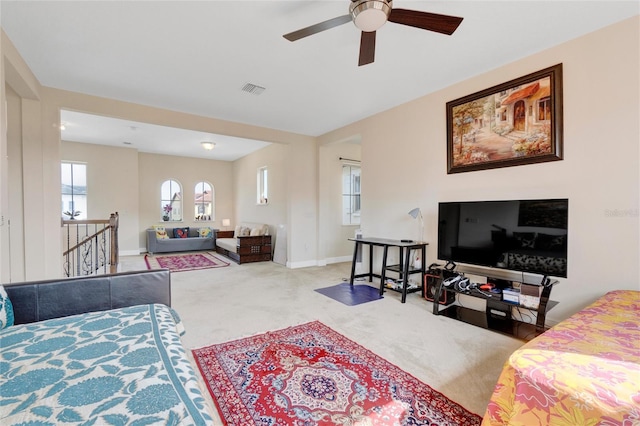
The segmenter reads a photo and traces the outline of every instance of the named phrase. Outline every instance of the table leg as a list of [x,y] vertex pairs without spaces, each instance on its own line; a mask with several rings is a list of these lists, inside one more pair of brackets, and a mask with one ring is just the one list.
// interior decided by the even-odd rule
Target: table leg
[[425,290],[425,286],[426,264],[426,245],[422,245],[421,250],[422,259],[421,270],[421,282],[420,284],[422,288],[421,293],[423,299],[424,299],[426,295]]
[[406,253],[406,257],[404,260],[403,274],[403,278],[402,295],[401,302],[404,303],[406,302],[407,288],[408,284],[409,268],[411,253],[411,249],[407,247]]
[[360,244],[358,242],[354,242],[354,251],[352,263],[350,281],[350,283],[353,287],[355,276],[355,267],[356,269],[357,258],[358,248]]
[[386,269],[387,261],[388,247],[386,244],[383,248],[383,257],[382,262],[381,279],[379,295],[382,296],[384,292],[384,288],[386,276]]
[[432,310],[433,315],[439,315],[439,303],[443,289],[442,290],[444,278],[442,275],[442,272],[440,272],[440,278],[438,284],[437,283],[435,294],[434,294]]
[[369,282],[372,282],[373,278],[373,268],[372,264],[373,260],[373,244],[369,244]]

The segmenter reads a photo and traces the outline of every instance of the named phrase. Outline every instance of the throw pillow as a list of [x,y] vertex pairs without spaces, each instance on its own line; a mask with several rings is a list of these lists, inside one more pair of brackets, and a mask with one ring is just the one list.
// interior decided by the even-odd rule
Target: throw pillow
[[204,228],[199,228],[199,237],[210,238],[214,235],[213,234],[211,228],[207,227],[202,227]]
[[14,313],[11,301],[10,300],[4,287],[0,285],[0,329],[2,329],[14,325]]
[[566,235],[552,235],[541,233],[539,233],[536,238],[535,248],[540,250],[559,251],[563,250],[566,246]]
[[188,238],[189,231],[189,227],[184,227],[180,228],[174,228],[173,230],[173,234],[174,238]]
[[241,225],[237,225],[235,228],[234,233],[234,237],[240,236],[241,234],[242,227]]
[[262,228],[260,227],[256,227],[258,228],[252,228],[249,235],[252,236],[258,236],[262,235]]
[[170,237],[168,236],[164,225],[153,225],[153,229],[155,230],[157,239],[169,239]]
[[535,245],[536,233],[532,232],[513,232],[513,236],[516,238],[519,243],[521,248],[534,248]]
[[248,227],[242,227],[239,235],[242,236],[249,236],[251,231],[252,230]]

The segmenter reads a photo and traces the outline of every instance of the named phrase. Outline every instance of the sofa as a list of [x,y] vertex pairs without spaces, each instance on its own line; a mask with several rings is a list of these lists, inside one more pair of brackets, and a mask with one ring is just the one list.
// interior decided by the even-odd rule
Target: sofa
[[177,228],[163,228],[166,233],[166,238],[158,238],[158,234],[163,234],[159,229],[161,227],[151,228],[146,230],[147,250],[149,254],[159,253],[189,251],[210,250],[215,250],[215,229],[207,228],[202,228],[211,230],[209,236],[205,237],[200,236],[200,228],[188,227],[188,234],[187,238],[183,238],[175,237],[174,233],[174,229],[187,229],[187,227]]
[[171,307],[171,277],[168,269],[155,270],[0,285],[0,317],[11,320],[1,321],[0,344],[4,356],[0,373],[0,424],[153,424],[162,423],[204,425],[213,423],[212,411],[202,392],[202,381],[180,339],[184,329],[178,315]]
[[640,372],[640,290],[615,290],[607,293],[585,308],[564,320],[515,351],[505,363],[484,416],[482,426],[533,425],[545,424],[566,425],[588,424],[595,425],[637,425],[639,416]]
[[261,223],[242,222],[232,231],[216,231],[214,241],[216,248],[216,252],[229,258],[239,264],[253,262],[266,261],[270,261],[272,256],[272,238],[269,231],[269,225]]

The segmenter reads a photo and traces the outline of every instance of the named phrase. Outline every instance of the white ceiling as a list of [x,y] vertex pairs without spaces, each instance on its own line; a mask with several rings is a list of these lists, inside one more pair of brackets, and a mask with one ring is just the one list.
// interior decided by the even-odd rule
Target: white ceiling
[[[291,43],[281,35],[347,13],[349,1],[16,1],[0,1],[1,25],[42,85],[226,120],[316,136],[430,93],[639,13],[639,1],[481,1],[429,1],[395,0],[393,7],[459,16],[465,19],[452,37],[393,23],[386,23],[377,33],[375,63],[362,67],[357,66],[360,32],[350,23]],[[119,131],[110,130],[109,121],[73,114],[83,132],[63,134],[64,139],[119,144],[132,139],[130,125],[142,129],[145,124],[113,121]],[[167,136],[168,143],[162,142],[162,126],[152,126],[154,140],[143,141],[158,150],[175,149],[177,135]],[[240,90],[248,82],[267,88],[260,96]],[[215,156],[217,149],[207,154],[197,145],[198,154]],[[193,141],[211,136],[196,132]]]
[[[266,142],[163,126],[89,114],[72,111],[61,110],[61,122],[65,129],[60,131],[62,139],[68,141],[133,148],[141,152],[227,161],[233,161],[270,144]],[[205,150],[200,143],[204,141],[212,142],[216,145],[212,151]]]

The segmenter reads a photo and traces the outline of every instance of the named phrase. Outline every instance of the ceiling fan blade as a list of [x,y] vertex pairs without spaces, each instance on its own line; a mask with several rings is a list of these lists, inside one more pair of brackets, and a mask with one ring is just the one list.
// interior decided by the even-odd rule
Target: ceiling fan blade
[[451,35],[459,26],[463,19],[463,18],[445,15],[436,14],[419,11],[403,9],[392,9],[388,21],[400,24],[419,28],[444,34]]
[[369,64],[374,62],[375,52],[376,31],[368,32],[362,31],[361,36],[360,53],[358,66],[361,66]]
[[292,42],[311,35],[333,28],[346,23],[352,21],[351,15],[347,14],[347,15],[340,16],[299,30],[286,34],[282,37]]

